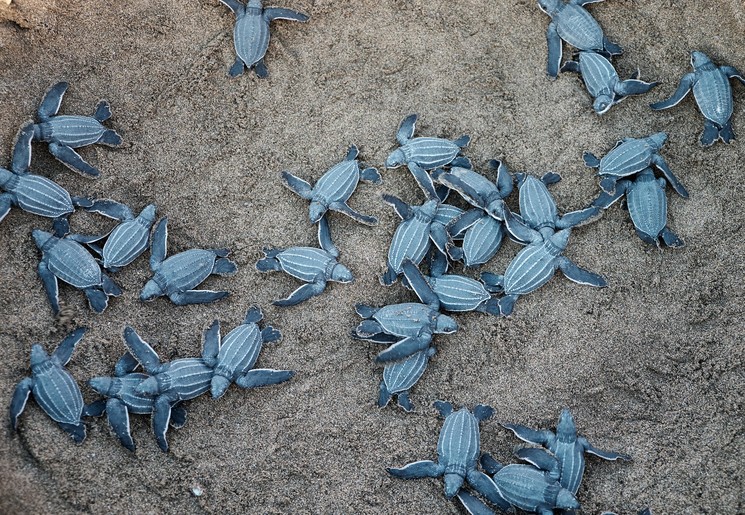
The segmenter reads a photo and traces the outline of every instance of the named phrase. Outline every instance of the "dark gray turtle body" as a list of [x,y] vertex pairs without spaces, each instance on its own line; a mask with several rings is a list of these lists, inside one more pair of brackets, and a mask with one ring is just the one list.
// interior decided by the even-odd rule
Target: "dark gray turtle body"
[[90,200],[79,197],[71,197],[67,191],[56,183],[44,177],[29,173],[29,168],[31,161],[31,144],[33,136],[33,124],[29,123],[20,129],[15,141],[9,170],[0,167],[0,187],[5,193],[0,194],[0,221],[4,218],[10,210],[11,206],[15,205],[30,213],[46,217],[55,218],[66,216],[73,212],[76,206],[90,206]]
[[428,137],[421,137],[413,138],[417,117],[416,113],[407,117],[401,122],[396,137],[400,147],[391,153],[388,157],[385,164],[386,168],[394,168],[413,163],[425,170],[430,170],[450,164],[459,156],[463,148],[469,144],[471,138],[465,135],[453,141],[442,138]]
[[59,314],[60,309],[59,302],[58,279],[84,291],[92,310],[97,313],[101,313],[106,309],[108,302],[108,296],[118,296],[122,294],[122,290],[102,271],[100,266],[90,253],[77,240],[86,242],[85,238],[77,235],[69,235],[62,237],[37,229],[32,232],[36,245],[43,254],[37,269],[45,289],[50,304],[55,315]]
[[135,217],[129,207],[125,205],[111,200],[106,199],[95,201],[88,211],[96,212],[122,222],[114,228],[108,236],[101,253],[104,268],[110,271],[115,272],[134,261],[138,257],[147,249],[149,241],[150,231],[155,221],[156,211],[155,205],[151,204],[145,207],[139,215]]
[[387,270],[380,280],[383,285],[389,286],[394,283],[402,272],[402,265],[405,260],[410,260],[417,265],[423,259],[430,247],[430,241],[434,242],[440,252],[446,252],[449,239],[445,226],[437,221],[439,200],[431,199],[420,206],[410,206],[397,197],[390,195],[383,195],[384,201],[393,207],[402,220],[394,233],[388,253]]
[[571,71],[580,73],[589,94],[594,98],[593,107],[594,111],[599,115],[606,113],[612,106],[619,103],[628,96],[644,94],[660,83],[649,83],[639,80],[636,74],[630,78],[622,81],[615,69],[608,59],[597,53],[589,51],[580,51],[578,61],[568,61],[562,66],[561,71]]
[[356,146],[352,145],[349,150],[345,160],[329,169],[318,181],[314,187],[305,181],[286,171],[282,172],[283,184],[306,200],[310,200],[310,223],[318,223],[328,210],[338,211],[366,225],[377,225],[378,221],[375,217],[363,215],[352,209],[347,202],[357,187],[359,180],[380,184],[382,179],[377,169],[371,167],[361,170],[357,160],[358,150]]
[[504,220],[504,200],[513,190],[513,180],[506,166],[501,161],[493,160],[489,163],[491,168],[497,170],[497,180],[493,182],[470,168],[454,167],[448,171],[438,170],[433,176],[434,181],[458,192],[470,204],[482,210],[497,220]]
[[258,369],[253,368],[260,354],[263,343],[275,342],[281,337],[281,333],[269,326],[261,330],[257,324],[264,318],[260,308],[254,306],[249,309],[243,322],[227,334],[225,338],[221,338],[219,321],[215,320],[204,334],[205,348],[219,347],[219,351],[213,362],[208,363],[214,370],[214,374],[211,380],[211,393],[213,398],[219,398],[224,394],[231,382],[235,382],[242,388],[250,388],[278,384],[288,380],[293,377],[295,373],[288,370]]
[[745,76],[732,66],[717,66],[703,52],[693,51],[691,55],[691,62],[694,72],[686,75],[681,79],[677,89],[670,98],[650,105],[653,110],[660,110],[672,107],[681,102],[692,88],[699,109],[705,118],[704,131],[700,139],[701,145],[710,146],[719,139],[727,143],[736,138],[731,125],[731,118],[733,111],[733,100],[730,79],[737,79],[745,86]]
[[[506,428],[514,432],[516,436],[522,440],[535,445],[542,445],[555,457],[559,464],[559,481],[560,485],[576,495],[580,485],[584,471],[585,463],[584,453],[588,452],[606,460],[631,460],[629,456],[613,452],[604,451],[594,448],[584,437],[578,437],[575,422],[569,410],[565,408],[560,415],[556,433],[548,430],[537,431],[518,424],[501,424]],[[536,457],[541,459],[539,454],[534,453],[532,449],[524,449],[525,453],[517,453],[532,463]]]
[[150,301],[159,296],[167,296],[175,305],[200,304],[213,302],[230,295],[227,291],[193,290],[211,274],[227,276],[235,274],[238,266],[232,261],[226,258],[230,251],[226,249],[193,249],[182,252],[166,259],[167,247],[167,217],[164,217],[157,225],[152,237],[151,248],[150,267],[153,272],[153,276],[146,284],[140,294],[140,301]]
[[401,468],[387,468],[388,473],[396,477],[406,479],[444,476],[446,498],[450,499],[458,493],[466,482],[481,495],[498,504],[506,510],[511,508],[501,498],[494,484],[488,476],[476,469],[480,451],[480,442],[479,423],[491,417],[494,409],[485,405],[477,405],[472,413],[466,407],[454,412],[451,404],[441,401],[435,401],[434,406],[445,419],[439,436],[437,448],[438,458],[437,462],[426,460],[411,463]]
[[672,172],[664,158],[658,153],[667,140],[667,133],[659,132],[643,138],[625,138],[617,143],[615,147],[601,159],[589,152],[584,152],[583,157],[586,166],[598,169],[598,174],[601,178],[600,187],[607,193],[613,194],[617,180],[638,173],[650,166],[654,166],[661,171],[676,192],[684,198],[688,198],[688,192],[679,180]]
[[153,397],[153,407],[152,424],[156,439],[161,449],[166,453],[168,449],[166,434],[172,415],[172,409],[177,403],[195,398],[210,390],[214,371],[212,366],[219,350],[213,340],[205,340],[201,358],[189,358],[179,359],[166,363],[161,363],[157,354],[150,345],[140,338],[132,327],[127,326],[124,331],[124,339],[130,353],[139,363],[150,377],[145,379],[135,387],[135,393]]
[[321,248],[305,247],[291,247],[287,249],[267,248],[263,249],[266,257],[256,263],[257,270],[262,272],[277,271],[282,271],[308,284],[303,285],[290,294],[286,299],[274,301],[273,305],[284,306],[293,306],[321,293],[325,290],[328,280],[343,283],[351,283],[354,279],[353,274],[348,268],[337,261],[339,252],[331,240],[327,219],[324,215],[318,223],[318,237]]
[[616,185],[614,194],[602,193],[594,204],[599,207],[605,209],[625,195],[627,207],[638,236],[647,243],[660,247],[660,241],[664,242],[666,246],[675,248],[684,246],[684,242],[667,227],[667,198],[665,193],[666,183],[664,178],[655,178],[652,168],[647,168],[638,174],[634,180],[621,180]]
[[122,146],[122,139],[116,132],[103,126],[102,122],[111,117],[111,110],[108,102],[104,100],[100,101],[93,117],[62,115],[57,114],[61,104],[64,94],[69,86],[67,82],[61,82],[52,86],[46,93],[38,109],[38,117],[41,122],[33,126],[34,139],[49,143],[49,150],[57,159],[69,168],[84,175],[95,177],[99,175],[100,171],[88,163],[77,153],[72,149],[94,144],[102,144],[114,147]]
[[507,224],[509,228],[518,235],[518,239],[530,242],[509,264],[503,276],[485,272],[481,274],[481,279],[492,292],[502,291],[504,295],[499,301],[500,313],[504,316],[511,314],[518,297],[536,290],[548,282],[554,275],[557,269],[561,270],[567,278],[577,283],[598,287],[604,287],[608,284],[602,276],[580,268],[562,254],[567,245],[572,229],[564,229],[555,233],[549,228],[544,228],[542,233],[529,228],[516,220]]
[[264,58],[269,45],[270,37],[270,22],[277,19],[305,22],[310,18],[306,15],[290,9],[273,7],[264,9],[262,0],[249,0],[246,5],[238,0],[219,0],[225,5],[237,16],[234,28],[234,45],[237,56],[235,62],[228,72],[232,78],[241,75],[246,67],[254,70],[259,78],[264,78],[268,76],[268,71],[264,62]]
[[[156,402],[152,396],[139,393],[137,389],[143,381],[151,377],[147,374],[134,371],[139,364],[133,356],[127,352],[117,363],[114,377],[95,377],[89,380],[89,385],[98,393],[106,397],[105,408],[109,425],[123,446],[134,453],[136,447],[131,435],[129,414],[151,415]],[[186,411],[182,406],[173,405],[169,425],[179,430],[186,423]]]
[[360,304],[356,306],[357,313],[364,319],[352,333],[352,337],[385,344],[392,344],[389,348],[379,354],[376,359],[379,363],[404,359],[429,347],[434,334],[449,334],[458,330],[458,324],[454,319],[439,312],[440,306],[439,299],[426,282],[422,280],[409,284],[423,303],[405,303],[389,305],[382,308],[376,308]]
[[10,406],[10,419],[12,428],[17,431],[18,419],[25,408],[29,396],[32,392],[36,402],[60,427],[72,437],[75,442],[80,443],[85,439],[86,429],[80,417],[90,415],[88,406],[84,406],[82,394],[76,381],[64,367],[69,361],[75,348],[86,332],[86,328],[79,328],[69,334],[59,345],[52,355],[48,356],[41,345],[33,344],[31,351],[31,364],[32,376],[24,378],[15,388]]
[[454,274],[446,274],[447,268],[447,257],[438,251],[430,262],[430,275],[425,277],[413,263],[408,261],[403,264],[402,269],[409,285],[416,288],[430,287],[439,300],[441,309],[454,312],[478,311],[496,316],[500,314],[498,303],[486,289],[482,283],[466,276]]
[[589,3],[597,2],[602,0],[570,0],[566,3],[562,0],[538,0],[538,6],[553,19],[549,24],[547,31],[548,55],[547,72],[550,77],[554,78],[558,77],[562,54],[562,40],[580,50],[592,51],[612,55],[620,55],[623,51],[619,46],[610,42],[604,35],[602,29],[598,23],[583,6]]
[[382,408],[388,405],[394,395],[396,395],[398,405],[408,412],[413,411],[413,406],[409,398],[409,390],[419,381],[426,369],[429,359],[437,352],[433,346],[428,348],[417,352],[403,360],[385,364],[383,375],[383,379],[380,384],[379,393],[378,406]]

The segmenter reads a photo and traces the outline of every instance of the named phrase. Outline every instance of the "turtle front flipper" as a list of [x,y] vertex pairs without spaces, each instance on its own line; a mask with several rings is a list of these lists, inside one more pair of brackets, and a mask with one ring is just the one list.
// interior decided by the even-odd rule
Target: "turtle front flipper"
[[418,116],[416,114],[412,114],[403,119],[396,134],[396,138],[399,144],[403,146],[413,137],[415,130],[416,121]]
[[528,443],[545,446],[549,444],[555,437],[554,433],[548,430],[538,431],[519,424],[500,424],[506,429],[510,430],[520,439]]
[[310,17],[303,13],[285,8],[272,7],[264,9],[264,18],[270,22],[278,19],[302,22],[309,21]]
[[260,387],[274,385],[287,381],[296,375],[294,371],[286,370],[262,369],[254,369],[249,371],[235,380],[236,385],[245,389]]
[[665,178],[672,187],[674,191],[684,198],[688,198],[689,195],[686,189],[679,180],[672,172],[664,158],[658,154],[654,154],[651,159],[651,163],[655,165],[663,174]]
[[10,421],[12,430],[16,430],[19,417],[25,409],[29,396],[32,391],[34,384],[34,380],[30,377],[26,377],[18,383],[14,391],[10,405]]
[[402,271],[409,284],[422,302],[430,306],[433,306],[433,309],[438,309],[440,304],[439,299],[416,265],[407,258],[402,265]]
[[596,448],[592,446],[586,438],[580,437],[577,439],[577,443],[582,446],[585,452],[592,454],[606,460],[612,461],[619,460],[628,461],[632,460],[631,456],[625,454],[608,451],[604,451]]
[[400,468],[387,467],[387,472],[395,477],[406,479],[422,478],[429,477],[435,478],[441,476],[445,470],[445,465],[440,465],[430,460],[423,460],[408,464]]
[[402,200],[397,197],[392,195],[385,194],[381,196],[385,202],[393,207],[398,216],[404,221],[408,220],[414,216],[414,213],[411,207]]
[[286,299],[278,300],[272,302],[274,305],[284,307],[296,305],[322,293],[325,289],[326,285],[326,279],[319,275],[314,282],[305,284],[301,286],[291,293]]
[[69,83],[63,81],[55,84],[47,90],[39,107],[37,113],[40,120],[45,121],[58,113],[63,97],[69,86]]
[[31,161],[31,144],[34,134],[34,126],[32,122],[28,122],[18,131],[13,147],[12,156],[10,166],[11,171],[19,175],[28,173]]
[[558,265],[561,270],[568,279],[579,284],[597,287],[607,287],[607,282],[603,276],[579,267],[567,258],[563,256],[558,259]]
[[123,334],[125,343],[131,354],[143,367],[147,373],[154,373],[161,364],[159,357],[152,347],[140,337],[132,327],[126,326]]
[[507,513],[515,512],[513,506],[503,498],[493,481],[484,473],[475,469],[468,471],[466,478],[470,486],[489,501],[497,506],[503,511]]
[[318,223],[318,232],[317,234],[320,247],[331,256],[335,258],[339,258],[339,250],[333,242],[331,236],[330,229],[327,216],[322,216]]
[[127,374],[134,372],[139,365],[139,363],[135,357],[127,350],[122,356],[116,363],[114,368],[116,377],[122,377]]
[[650,107],[654,110],[661,110],[670,108],[681,102],[691,90],[695,81],[695,73],[689,73],[682,78],[676,90],[671,97],[666,100],[650,104]]
[[93,201],[91,206],[84,209],[89,212],[94,212],[119,221],[130,220],[135,218],[130,208],[126,205],[110,199],[100,199]]
[[87,330],[87,327],[81,327],[68,334],[62,341],[55,350],[52,356],[63,368],[70,360],[76,346],[81,341]]
[[[628,79],[618,83],[614,89],[616,94],[622,97],[633,95],[640,95],[646,93],[658,85],[659,85],[659,82],[652,82],[650,83],[636,79]],[[620,102],[620,98],[616,100]]]
[[516,454],[519,458],[531,464],[537,468],[544,471],[549,472],[551,478],[558,481],[560,476],[560,468],[558,460],[544,449],[540,448],[522,448],[517,451]]
[[423,329],[415,336],[408,337],[392,345],[387,349],[378,354],[376,358],[376,362],[387,362],[400,360],[410,356],[419,351],[426,349],[430,344],[432,340],[432,334]]
[[93,177],[97,177],[100,175],[100,171],[88,163],[71,147],[55,142],[51,142],[49,145],[49,151],[61,162],[66,166],[74,171],[87,176]]
[[460,489],[456,495],[456,496],[466,510],[471,515],[495,515],[495,512],[488,507],[488,506],[475,496],[471,494],[465,489]]
[[226,291],[200,290],[188,290],[183,292],[175,292],[169,296],[170,300],[175,304],[181,306],[193,304],[206,304],[214,302],[227,297],[230,293]]
[[587,208],[567,213],[558,219],[555,224],[556,229],[564,229],[579,226],[591,222],[602,213],[600,206],[592,206]]
[[165,258],[167,253],[168,221],[168,217],[163,217],[156,226],[151,238],[151,256],[149,261],[152,272],[158,268]]
[[344,202],[333,202],[329,204],[328,208],[346,215],[360,223],[370,226],[374,226],[378,224],[378,220],[375,216],[364,215],[354,210]]
[[720,66],[719,68],[721,72],[725,74],[729,79],[736,79],[745,85],[745,75],[739,72],[735,67],[729,66]]
[[562,41],[557,29],[556,23],[552,21],[549,23],[546,34],[548,50],[547,73],[550,77],[554,79],[558,77],[559,70],[562,56]]
[[426,171],[414,162],[407,163],[407,167],[414,177],[415,180],[427,197],[428,199],[441,200],[435,188],[432,178]]
[[59,314],[60,310],[59,301],[58,279],[48,268],[46,259],[42,258],[42,259],[37,268],[37,271],[41,279],[50,305],[55,316]]
[[283,171],[281,174],[282,184],[286,187],[294,192],[304,199],[308,200],[312,200],[313,187],[306,181],[297,177],[289,172]]
[[129,415],[127,407],[121,400],[112,397],[107,400],[106,407],[107,416],[109,425],[116,435],[122,445],[132,452],[135,452],[135,444],[131,436],[130,427]]
[[160,395],[155,401],[152,416],[152,428],[157,442],[160,448],[164,452],[168,452],[168,444],[166,436],[171,416],[172,404],[170,399],[165,395]]
[[208,364],[211,368],[215,366],[216,359],[219,352],[221,339],[220,332],[220,324],[219,320],[215,320],[203,331],[203,344],[202,357]]
[[243,12],[245,9],[245,4],[237,0],[220,0],[220,2],[227,6],[233,13],[237,14]]

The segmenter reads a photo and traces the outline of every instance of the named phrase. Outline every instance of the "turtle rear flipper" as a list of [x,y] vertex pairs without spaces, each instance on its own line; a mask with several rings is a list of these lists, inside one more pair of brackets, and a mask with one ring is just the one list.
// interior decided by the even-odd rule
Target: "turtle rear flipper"
[[380,309],[366,305],[360,303],[355,305],[355,310],[358,315],[364,318],[370,318]]
[[88,163],[76,152],[71,147],[55,142],[49,144],[49,151],[60,161],[66,166],[74,171],[90,177],[97,177],[100,175],[100,171]]
[[464,147],[468,146],[471,140],[470,136],[466,135],[463,135],[457,139],[453,141],[454,144],[460,148],[464,148]]
[[732,140],[737,139],[731,125],[731,118],[719,129],[719,137],[722,141],[729,144]]
[[234,275],[237,271],[237,266],[235,262],[226,258],[220,258],[215,261],[215,263],[213,267],[212,274],[223,276],[230,276]]
[[360,179],[364,181],[377,185],[382,183],[382,177],[380,173],[375,167],[370,167],[365,169],[360,172]]
[[499,308],[501,316],[509,316],[512,312],[514,308],[514,305],[519,295],[507,295],[499,300]]
[[106,274],[102,273],[102,288],[106,295],[113,296],[118,296],[122,295],[123,291],[113,280],[109,278]]
[[263,79],[268,77],[269,73],[268,69],[265,64],[263,58],[262,58],[253,65],[253,69],[257,77]]
[[678,236],[674,233],[666,226],[663,229],[660,234],[660,238],[661,237],[666,246],[673,248],[679,248],[685,246],[684,241]]
[[108,295],[103,290],[98,287],[85,288],[84,292],[88,300],[90,308],[96,313],[102,313],[106,308],[108,304]]
[[603,49],[607,52],[612,56],[622,55],[623,51],[622,48],[617,44],[613,43],[604,36],[603,39]]
[[408,412],[412,412],[414,409],[414,407],[410,400],[408,390],[403,392],[399,392],[397,396],[397,403],[404,411]]
[[182,292],[177,292],[169,296],[170,300],[175,304],[180,306],[192,304],[205,304],[214,302],[226,297],[231,293],[224,291],[200,290],[189,290]]
[[[277,271],[281,271],[282,269],[281,265],[276,257],[272,257],[267,254],[268,257],[263,258],[258,261],[255,266],[258,271],[262,272]],[[277,255],[279,252],[277,250]]]
[[110,118],[112,115],[109,102],[106,100],[101,100],[96,107],[95,112],[93,116],[98,122],[103,122]]
[[240,76],[244,73],[245,65],[243,61],[242,61],[240,57],[236,57],[234,64],[229,68],[228,75],[233,78]]
[[105,131],[97,143],[103,144],[107,146],[114,147],[120,147],[123,143],[123,138],[115,131],[110,129]]
[[601,161],[591,152],[586,151],[582,153],[584,162],[587,167],[596,168],[600,166]]
[[275,342],[281,339],[282,335],[280,331],[275,329],[271,326],[268,326],[261,331],[261,338],[263,343],[270,343]]
[[295,375],[294,371],[285,370],[263,369],[252,369],[242,376],[237,378],[235,382],[238,386],[245,389],[279,384],[289,380]]
[[392,393],[386,388],[385,381],[381,381],[379,389],[378,407],[382,408],[388,405],[392,398]]
[[86,436],[86,430],[85,426],[81,421],[76,424],[71,424],[57,421],[57,424],[66,432],[71,436],[76,443],[80,444],[85,440]]

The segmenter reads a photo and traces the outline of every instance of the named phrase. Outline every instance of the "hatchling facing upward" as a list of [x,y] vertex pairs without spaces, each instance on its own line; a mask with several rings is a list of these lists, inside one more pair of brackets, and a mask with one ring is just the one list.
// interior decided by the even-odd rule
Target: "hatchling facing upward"
[[270,22],[277,19],[305,22],[309,19],[308,15],[289,9],[276,7],[264,8],[262,0],[250,0],[245,4],[237,0],[219,0],[225,5],[237,16],[234,28],[234,45],[237,56],[235,62],[228,72],[231,77],[240,76],[244,71],[244,67],[254,70],[258,78],[266,78],[269,73],[264,62],[264,58],[268,48],[270,39]]
[[124,204],[108,199],[95,200],[92,205],[85,210],[95,212],[122,222],[114,228],[108,236],[102,249],[94,249],[102,256],[104,268],[114,273],[134,261],[138,257],[147,249],[150,235],[150,231],[155,221],[156,213],[156,207],[152,204],[145,207],[139,215],[135,217],[130,208]]
[[79,173],[93,177],[100,175],[100,171],[88,163],[73,149],[98,143],[113,147],[118,147],[122,145],[122,137],[113,130],[107,128],[101,124],[112,116],[108,101],[102,99],[97,106],[93,117],[74,115],[57,115],[62,99],[68,87],[68,82],[59,82],[51,87],[46,93],[38,109],[38,116],[40,123],[34,125],[34,139],[49,143],[49,150],[58,160],[71,169]]

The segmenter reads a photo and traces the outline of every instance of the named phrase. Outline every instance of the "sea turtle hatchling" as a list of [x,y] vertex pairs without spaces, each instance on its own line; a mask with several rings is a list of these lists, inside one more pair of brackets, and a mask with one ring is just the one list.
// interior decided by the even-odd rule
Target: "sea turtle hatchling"
[[466,158],[458,158],[463,148],[469,144],[470,137],[465,135],[453,141],[447,139],[434,137],[421,137],[413,138],[417,117],[415,113],[405,118],[400,125],[396,137],[400,147],[391,153],[386,160],[385,167],[389,169],[414,163],[424,170],[431,170],[451,164],[457,159],[461,166],[469,163]]
[[570,0],[566,2],[562,0],[538,0],[538,7],[551,17],[547,30],[548,55],[547,72],[550,77],[554,78],[558,76],[562,55],[562,40],[580,50],[592,51],[609,55],[620,55],[622,51],[621,47],[609,41],[605,36],[599,24],[583,6],[590,3],[598,2],[603,0]]
[[[518,424],[501,424],[507,429],[511,430],[520,439],[531,444],[543,446],[559,461],[559,481],[560,485],[576,495],[580,485],[584,471],[585,463],[584,452],[590,453],[606,460],[631,460],[630,456],[623,454],[601,450],[594,447],[583,437],[578,437],[575,422],[569,410],[565,408],[561,413],[555,433],[549,430],[534,430]],[[527,453],[517,453],[530,461],[535,461],[536,455],[533,449],[526,449]]]
[[100,171],[88,163],[73,149],[94,144],[101,144],[113,147],[118,147],[122,145],[122,137],[113,130],[107,128],[101,124],[112,116],[108,101],[102,100],[98,103],[93,117],[73,115],[57,115],[62,99],[69,85],[65,82],[59,82],[51,87],[46,93],[38,109],[38,116],[40,123],[34,125],[34,140],[49,142],[49,150],[58,160],[71,169],[81,174],[93,177],[100,175]]
[[491,181],[481,174],[470,168],[454,167],[447,171],[438,169],[433,175],[434,181],[456,191],[470,204],[482,210],[489,215],[499,221],[504,220],[505,205],[504,200],[513,190],[513,179],[506,166],[500,160],[490,160],[489,167],[497,171],[497,178],[495,182]]
[[625,138],[618,142],[610,152],[600,159],[593,154],[587,151],[582,154],[586,166],[598,169],[598,174],[601,178],[600,185],[601,189],[607,193],[612,194],[619,179],[635,174],[650,166],[654,166],[659,169],[676,192],[684,198],[688,198],[688,192],[671,170],[665,160],[659,153],[669,136],[664,132],[659,132],[643,138]]
[[667,183],[664,178],[655,178],[652,168],[646,168],[632,180],[622,180],[617,183],[613,194],[602,193],[593,204],[605,210],[625,195],[627,207],[638,236],[645,242],[659,247],[661,240],[668,247],[675,248],[684,247],[684,241],[667,227],[667,198],[665,192]]
[[85,209],[120,221],[121,223],[110,232],[102,249],[98,249],[103,259],[103,267],[112,272],[118,271],[135,260],[147,249],[149,241],[150,231],[155,221],[156,213],[156,206],[152,204],[145,207],[136,218],[130,208],[124,204],[108,199],[101,199],[93,202],[91,206]]
[[562,66],[561,71],[572,71],[580,74],[590,95],[594,98],[593,109],[599,115],[606,113],[613,105],[617,104],[629,96],[645,94],[660,83],[656,82],[648,83],[638,79],[638,72],[626,80],[621,80],[613,66],[608,59],[597,53],[589,51],[581,51],[577,61],[568,61]]
[[219,351],[215,359],[206,361],[214,370],[214,374],[211,380],[211,393],[213,398],[218,398],[222,396],[233,381],[242,388],[251,388],[279,384],[292,378],[296,373],[288,370],[262,369],[253,368],[259,356],[263,343],[275,342],[281,338],[281,333],[270,326],[260,329],[258,323],[264,318],[260,307],[254,306],[249,308],[242,323],[227,334],[223,339],[220,335],[220,324],[217,319],[204,331],[205,348],[219,347]]
[[235,275],[238,265],[225,257],[231,252],[227,249],[191,249],[167,258],[167,216],[158,222],[152,237],[151,248],[150,267],[154,275],[145,285],[140,294],[140,301],[150,301],[162,295],[168,296],[175,305],[202,304],[217,301],[229,295],[227,291],[193,290],[211,274],[226,276]]
[[397,396],[397,404],[407,412],[411,412],[414,408],[409,397],[409,391],[419,380],[426,370],[429,360],[437,352],[433,346],[415,353],[403,360],[386,363],[383,372],[383,378],[380,384],[378,406],[382,408],[389,404],[393,396]]
[[201,358],[182,358],[163,364],[154,349],[138,335],[132,327],[127,326],[124,331],[124,339],[129,352],[139,363],[150,377],[146,378],[135,387],[135,393],[153,398],[152,427],[159,446],[164,452],[168,451],[166,433],[171,420],[173,407],[178,403],[195,398],[210,390],[214,371],[212,366],[219,351],[219,342],[214,339],[205,339]]
[[240,76],[244,71],[244,67],[253,68],[258,78],[267,78],[268,72],[264,60],[270,41],[270,22],[279,19],[305,22],[309,19],[308,15],[290,9],[273,7],[264,8],[262,0],[250,0],[245,4],[237,0],[219,0],[225,5],[237,16],[234,28],[234,46],[237,57],[229,72],[230,77]]
[[55,234],[37,229],[32,232],[33,238],[42,255],[37,269],[54,314],[58,315],[60,311],[58,279],[84,291],[92,310],[97,313],[101,313],[107,308],[109,296],[118,296],[122,294],[122,289],[103,272],[98,262],[81,243],[89,243],[101,238],[67,234],[69,227],[66,220],[60,218],[55,225]]
[[284,306],[293,306],[322,293],[325,289],[328,281],[344,283],[351,283],[354,279],[353,274],[348,268],[337,261],[339,252],[331,239],[327,218],[323,216],[318,224],[318,237],[321,248],[309,247],[291,247],[286,249],[272,248],[265,248],[263,252],[267,256],[256,263],[256,269],[261,272],[282,271],[306,283],[298,288],[285,299],[273,301],[273,305]]
[[701,136],[700,141],[703,146],[710,146],[719,139],[727,143],[736,138],[731,125],[731,118],[733,111],[733,99],[731,87],[729,80],[733,78],[738,80],[745,86],[745,76],[732,66],[716,66],[705,53],[694,50],[691,54],[691,62],[694,72],[687,74],[681,79],[677,89],[670,98],[650,105],[653,110],[662,110],[675,106],[685,98],[689,91],[693,90],[694,97],[699,109],[705,118],[704,131]]
[[392,476],[405,479],[432,477],[443,477],[445,485],[444,489],[446,498],[451,499],[458,493],[466,482],[477,492],[505,510],[510,511],[511,507],[503,500],[491,479],[485,474],[477,469],[477,463],[480,453],[480,442],[479,423],[491,417],[494,409],[486,405],[477,405],[472,412],[465,408],[455,411],[450,403],[442,401],[435,401],[434,406],[445,420],[439,436],[437,447],[438,461],[425,460],[414,462],[400,468],[388,468],[387,470]]
[[378,222],[377,218],[361,214],[354,210],[346,203],[354,192],[360,179],[375,184],[380,184],[382,179],[377,169],[372,167],[361,170],[357,158],[359,152],[356,146],[352,145],[349,149],[345,160],[329,169],[317,182],[313,187],[307,182],[286,171],[282,171],[282,181],[285,186],[303,198],[310,201],[310,223],[318,223],[328,210],[338,211],[365,225],[376,225]]
[[[150,377],[147,373],[134,372],[140,363],[127,351],[115,365],[115,377],[95,377],[89,380],[89,384],[96,392],[105,397],[105,412],[110,426],[123,446],[134,453],[135,444],[131,434],[129,414],[151,415],[155,406],[154,397],[137,392],[137,388],[142,382]],[[186,421],[186,411],[182,406],[174,405],[171,411],[170,426],[177,429],[182,428]]]
[[66,432],[79,444],[86,438],[86,428],[81,420],[82,416],[97,415],[91,405],[85,406],[80,388],[75,380],[64,367],[69,361],[76,346],[84,336],[87,328],[78,328],[66,336],[50,357],[39,343],[32,346],[30,363],[32,375],[21,380],[15,388],[10,405],[10,418],[12,430],[17,430],[19,417],[24,410],[30,394],[32,393],[38,405]]
[[29,213],[51,218],[58,218],[72,213],[77,206],[86,207],[91,205],[91,201],[83,197],[71,197],[67,191],[56,183],[44,177],[29,173],[29,169],[31,161],[31,144],[33,136],[33,123],[31,121],[19,130],[13,148],[11,162],[8,169],[0,168],[0,189],[4,191],[0,196],[0,220],[4,219],[14,204]]
[[404,359],[431,346],[433,334],[452,334],[458,329],[458,324],[454,319],[439,312],[440,302],[437,296],[425,281],[415,281],[410,285],[422,303],[411,302],[395,304],[377,308],[361,304],[355,306],[357,313],[364,319],[352,332],[352,337],[383,344],[391,344],[387,349],[378,354],[376,362],[389,362]]

